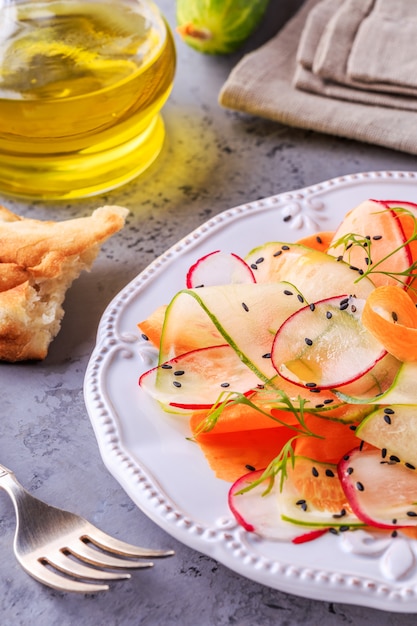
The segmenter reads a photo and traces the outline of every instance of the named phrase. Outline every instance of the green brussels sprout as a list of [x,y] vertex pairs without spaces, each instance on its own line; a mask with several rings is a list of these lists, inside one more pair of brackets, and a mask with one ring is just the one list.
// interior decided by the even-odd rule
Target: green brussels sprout
[[259,24],[270,0],[177,0],[177,30],[184,42],[203,53],[212,54],[224,54],[233,52],[239,48]]

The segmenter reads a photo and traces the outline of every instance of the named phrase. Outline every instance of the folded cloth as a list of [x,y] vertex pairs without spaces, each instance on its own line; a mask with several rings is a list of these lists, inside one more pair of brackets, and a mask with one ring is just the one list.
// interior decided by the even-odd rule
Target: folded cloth
[[324,79],[332,80],[343,83],[346,75],[346,70],[347,62],[351,47],[360,26],[362,22],[372,9],[375,0],[344,0],[336,10],[325,25],[316,50],[312,67],[314,73],[320,76]]
[[310,12],[307,17],[299,42],[297,52],[297,61],[304,69],[312,70],[314,60],[318,46],[327,24],[334,15],[336,11],[343,4],[344,0],[321,0]]
[[[350,77],[347,72],[350,51],[366,14],[372,9],[375,0],[321,0],[309,13],[301,35],[296,57],[298,62],[295,72],[293,83],[296,88],[330,97],[376,105],[417,111],[417,98],[408,96],[417,96],[417,91],[399,86],[363,83]],[[355,61],[358,63],[360,56],[364,54],[362,42]],[[362,64],[366,66],[366,61],[362,58]],[[391,96],[392,91],[398,92]]]
[[[333,13],[328,6],[321,8],[324,0],[315,9],[320,11],[316,17],[316,33],[303,33],[302,39],[309,37],[312,45],[316,42],[316,50],[311,61],[311,69],[318,76],[325,80],[364,90],[413,96],[417,96],[415,72],[414,45],[417,35],[417,3],[406,0],[341,0],[333,3]],[[385,106],[395,106],[395,102],[387,99]],[[410,104],[405,102],[406,108],[410,108]],[[403,31],[407,33],[407,37],[403,37]]]
[[372,84],[379,83],[412,88],[417,96],[417,57],[416,53],[417,31],[417,2],[413,0],[375,0],[375,7],[361,23],[354,40],[347,67],[348,74],[355,80]]
[[219,103],[227,108],[265,117],[292,126],[350,138],[407,152],[417,155],[417,129],[414,112],[335,99],[303,91],[294,87],[293,78],[297,64],[296,58],[298,43],[309,13],[317,5],[319,0],[307,0],[300,10],[275,37],[257,50],[245,56],[232,71],[219,93]]

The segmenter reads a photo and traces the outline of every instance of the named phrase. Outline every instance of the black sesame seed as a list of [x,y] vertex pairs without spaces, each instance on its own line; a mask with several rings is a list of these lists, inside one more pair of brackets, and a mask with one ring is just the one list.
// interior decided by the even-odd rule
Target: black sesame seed
[[180,382],[178,381],[173,381],[173,385],[178,388],[180,388],[182,386]]
[[301,505],[306,503],[306,500],[304,499],[300,499],[296,501],[296,505]]
[[385,458],[387,454],[387,450],[386,448],[382,448],[381,453],[382,458]]
[[224,388],[226,388],[230,386],[231,385],[227,382],[222,382],[220,386]]
[[417,513],[414,511],[407,511],[406,514],[409,517],[417,517]]
[[297,294],[297,298],[302,304],[304,301],[304,299],[302,295],[301,294]]
[[293,295],[293,292],[289,290],[285,289],[283,293],[286,295],[290,295],[289,296]]
[[350,425],[349,428],[350,430],[355,431],[356,431],[357,427],[356,425]]
[[242,302],[241,304],[243,309],[247,312],[249,311],[249,309],[247,305],[245,304],[247,303]]
[[204,286],[204,284],[199,284],[201,285],[198,285],[194,288],[203,288]]
[[334,477],[334,472],[330,469],[326,469],[327,470],[325,472],[326,476],[330,477]]
[[336,535],[338,535],[338,530],[336,528],[330,527],[329,530],[330,533]]
[[327,319],[331,319],[332,317],[332,313],[329,311],[326,312],[326,317]]
[[164,369],[172,369],[172,365],[168,364],[169,363],[165,363],[161,365],[161,368]]
[[366,443],[362,440],[359,446],[359,450],[362,451],[364,446],[364,443]]
[[318,388],[309,388],[310,393],[316,393],[318,394],[322,391]]
[[371,238],[376,241],[378,240],[381,240],[382,239],[382,235],[376,235]]
[[317,387],[317,384],[314,382],[307,382],[305,385],[306,387],[311,388]]
[[365,490],[364,485],[360,482],[359,481],[356,483],[356,487],[358,491],[362,491],[363,492]]
[[279,250],[272,255],[275,257],[279,256],[283,253],[281,252],[283,251]]
[[339,531],[341,532],[345,532],[350,530],[350,527],[346,525],[343,525],[339,527]]
[[385,407],[383,412],[386,414],[393,415],[395,412],[392,408],[386,407]]
[[256,264],[259,264],[263,262],[264,261],[264,257],[261,257],[257,259]]
[[398,316],[396,312],[394,311],[392,311],[391,316],[394,322],[397,322],[398,320]]
[[346,472],[349,476],[350,475],[353,473],[354,469],[352,467],[348,467],[350,468],[347,468]]
[[339,262],[343,261],[343,255],[340,255],[335,259]]
[[287,222],[291,220],[292,218],[292,216],[290,215],[286,215],[283,219],[284,222]]
[[266,353],[262,355],[262,358],[267,359],[271,358],[271,353]]
[[323,403],[315,405],[315,407],[313,408],[318,409],[324,408],[325,405]]
[[319,474],[318,470],[314,467],[312,467],[312,474],[314,477],[318,477],[319,475]]
[[315,304],[313,303],[312,302],[309,306],[310,310],[313,311],[315,310]]
[[397,463],[401,462],[400,461],[399,457],[395,455],[390,455],[389,460],[390,458],[390,461]]
[[305,338],[305,343],[309,346],[313,345],[313,341],[309,338]]
[[250,471],[256,471],[255,467],[249,464],[246,464],[245,467],[247,469]]
[[181,376],[185,374],[184,370],[175,370],[177,371],[173,372],[174,376]]
[[355,271],[359,271],[359,268],[355,266],[350,265],[349,268],[350,269]]
[[253,263],[250,265],[251,269],[256,270],[258,269],[257,265],[254,263]]
[[320,236],[316,236],[316,239],[317,243],[321,244],[322,242],[322,238]]
[[364,273],[363,269],[359,268],[361,269],[358,269],[358,273],[361,275],[365,274]]
[[415,470],[416,469],[415,466],[410,463],[406,462],[405,465],[408,468],[412,470]]
[[324,400],[324,404],[327,404],[325,405],[333,403],[335,401],[331,398],[326,399]]
[[141,336],[144,341],[149,341],[149,338],[146,334],[142,333]]
[[290,250],[290,247],[287,245],[283,245],[282,248],[282,250]]
[[384,420],[389,426],[391,423],[391,417],[390,419],[389,415],[385,414],[384,416]]
[[397,524],[397,519],[395,518],[393,519],[392,520],[392,524]]
[[391,537],[395,538],[395,536],[396,538],[398,534],[397,530],[393,530],[391,534]]
[[348,300],[343,301],[343,300],[340,302],[339,309],[342,311],[347,309],[349,305],[349,304]]

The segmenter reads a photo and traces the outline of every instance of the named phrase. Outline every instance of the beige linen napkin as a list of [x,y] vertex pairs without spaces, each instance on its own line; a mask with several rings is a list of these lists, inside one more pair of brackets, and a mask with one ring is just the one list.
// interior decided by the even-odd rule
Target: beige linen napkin
[[288,125],[341,136],[412,153],[417,155],[417,126],[415,112],[340,100],[302,91],[293,86],[293,78],[297,64],[296,57],[298,45],[303,28],[310,10],[316,6],[319,0],[307,0],[300,10],[276,36],[259,49],[245,56],[232,71],[219,95],[219,103],[228,108],[268,118]]
[[374,8],[361,23],[354,41],[348,63],[348,73],[352,79],[372,84],[388,84],[397,87],[402,86],[412,88],[417,95],[417,2],[413,0],[376,0]]
[[[322,0],[312,10],[308,16],[300,40],[297,53],[298,65],[295,72],[294,84],[297,88],[331,97],[376,105],[413,110],[417,110],[417,99],[408,95],[417,96],[417,91],[400,85],[380,84],[376,82],[372,84],[361,82],[348,75],[351,47],[355,45],[358,32],[366,15],[372,10],[375,0]],[[356,67],[366,66],[366,50],[373,50],[376,36],[365,42],[362,37],[355,60]],[[397,94],[392,96],[388,93],[393,91]]]

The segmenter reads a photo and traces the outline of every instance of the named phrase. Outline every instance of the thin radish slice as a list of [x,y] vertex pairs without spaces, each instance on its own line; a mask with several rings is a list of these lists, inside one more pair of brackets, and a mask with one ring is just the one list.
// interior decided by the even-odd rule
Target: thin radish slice
[[229,506],[238,522],[246,529],[269,539],[296,539],[305,534],[310,528],[315,530],[333,528],[346,530],[351,527],[358,527],[364,524],[348,509],[346,497],[340,484],[335,465],[318,462],[302,457],[295,457],[295,464],[288,469],[288,474],[281,487],[279,475],[275,480],[271,490],[265,493],[269,484],[267,480],[243,492],[249,485],[262,477],[262,470],[249,473],[236,481],[229,491]]
[[228,284],[243,283],[252,283],[256,282],[255,277],[252,270],[244,260],[235,253],[228,253],[217,250],[202,257],[190,267],[186,276],[186,284],[187,288],[195,288]]
[[405,462],[410,469],[417,467],[417,449],[415,443],[417,436],[416,405],[392,405],[379,407],[375,410],[360,423],[355,432],[356,436],[367,443],[380,449],[386,450],[386,457],[389,461],[392,455],[401,459]]
[[383,347],[361,324],[361,314],[365,301],[351,296],[340,296],[321,301],[297,311],[282,324],[275,336],[271,356],[274,367],[282,377],[298,385],[310,388],[328,389],[340,387],[359,379],[375,365],[387,353]]
[[341,483],[351,507],[354,512],[365,524],[380,528],[394,529],[406,526],[417,526],[417,473],[415,469],[410,469],[400,462],[385,457],[383,452],[377,449],[363,449],[359,447],[351,451],[343,457],[338,466],[338,471]]
[[262,483],[243,493],[238,493],[262,476],[262,470],[249,473],[238,479],[229,490],[228,501],[230,509],[239,524],[246,530],[254,533],[266,539],[286,541],[295,539],[306,532],[305,526],[295,524],[283,520],[279,498],[275,486],[267,495],[263,495],[268,483]]
[[139,384],[143,390],[162,404],[178,408],[193,410],[209,408],[218,401],[221,392],[233,391],[241,393],[248,393],[261,382],[253,372],[243,364],[234,350],[228,345],[222,345],[194,350],[170,360],[142,374],[139,380]]
[[412,255],[400,220],[397,214],[381,201],[368,200],[362,203],[347,214],[337,230],[327,252],[332,255],[343,260],[363,273],[369,271],[369,276],[376,286],[388,284],[394,285],[405,284],[409,281],[407,275],[401,275],[402,272],[406,272],[412,263]]

